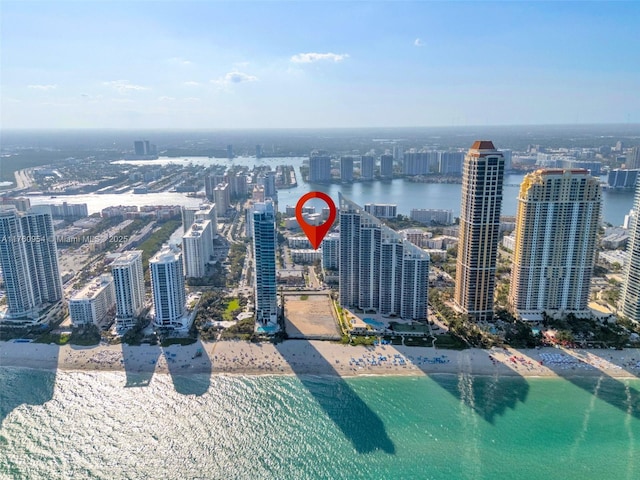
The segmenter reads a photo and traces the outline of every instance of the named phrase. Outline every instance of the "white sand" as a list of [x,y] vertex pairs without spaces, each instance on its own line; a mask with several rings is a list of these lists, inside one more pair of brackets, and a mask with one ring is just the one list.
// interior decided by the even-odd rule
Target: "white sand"
[[[484,350],[474,349],[459,351],[417,347],[386,346],[370,347],[355,347],[321,341],[290,340],[277,345],[268,343],[256,344],[238,341],[222,341],[164,348],[157,346],[129,346],[117,345],[88,347],[62,346],[27,343],[0,342],[0,366],[19,366],[39,369],[88,370],[106,370],[181,374],[196,373],[233,374],[313,374],[346,376],[363,375],[422,375],[435,373],[489,375],[495,374],[521,376],[599,376],[603,374],[614,377],[640,377],[640,350],[630,349],[622,351],[606,350],[570,350],[550,348],[526,350],[502,349]],[[203,348],[203,356],[194,356],[198,348]]]

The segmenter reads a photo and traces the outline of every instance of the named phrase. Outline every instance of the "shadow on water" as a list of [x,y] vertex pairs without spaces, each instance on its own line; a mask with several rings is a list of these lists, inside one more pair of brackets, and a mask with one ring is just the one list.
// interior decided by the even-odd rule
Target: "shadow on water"
[[123,364],[126,376],[126,387],[145,387],[149,385],[156,369],[157,362],[161,355],[161,350],[159,345],[145,345],[137,346],[124,343],[122,344]]
[[[622,380],[601,371],[595,376],[580,376],[580,371],[572,369],[556,369],[558,375],[572,383],[574,385],[628,414],[640,420],[640,392],[635,388],[627,384]],[[604,361],[609,361],[605,353],[598,354],[592,350],[588,352]],[[629,375],[637,375],[629,371]]]
[[[47,360],[44,367],[51,370],[6,367],[8,368],[0,368],[0,428],[5,418],[16,408],[23,404],[32,405],[42,405],[53,398],[59,354],[59,347],[54,345],[36,344],[24,344],[30,349],[44,350],[46,354],[37,353]],[[0,367],[3,366],[0,356]]]
[[[515,410],[519,403],[524,403],[528,397],[530,386],[526,379],[507,366],[499,363],[495,364],[494,371],[490,374],[473,372],[474,355],[490,355],[490,351],[462,351],[457,354],[459,365],[457,374],[433,374],[433,368],[415,358],[415,354],[411,347],[395,346],[397,350],[410,360],[432,380],[466,406],[474,411],[490,424],[494,424],[497,417],[505,415],[509,410]],[[431,361],[439,360],[448,361],[447,350],[437,349]]]
[[461,373],[457,375],[429,374],[430,378],[446,391],[460,400],[463,404],[472,409],[489,423],[494,424],[497,417],[505,415],[510,410],[515,410],[519,402],[524,403],[529,393],[529,385],[523,376],[478,376],[467,373]]
[[[395,446],[387,434],[384,424],[377,414],[373,412],[348,384],[345,380],[340,377],[334,367],[306,340],[288,340],[275,346],[290,366],[300,381],[314,398],[332,421],[340,428],[346,438],[349,439],[358,453],[367,453],[381,450],[390,454],[395,454]],[[314,373],[320,371],[332,378],[315,376],[310,374],[308,362],[304,359],[313,356],[315,361]]]
[[211,361],[199,339],[194,344],[184,346],[174,345],[162,349],[164,357],[176,391],[181,394],[186,395],[193,395],[200,396],[207,392],[211,384],[211,378],[212,366]]

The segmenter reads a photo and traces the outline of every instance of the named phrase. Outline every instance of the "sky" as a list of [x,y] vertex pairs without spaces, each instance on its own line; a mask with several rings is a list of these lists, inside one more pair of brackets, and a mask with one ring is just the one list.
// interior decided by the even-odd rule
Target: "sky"
[[128,1],[37,2],[4,0],[0,4],[0,128],[127,128],[151,129],[302,128],[640,123],[640,2],[300,2]]

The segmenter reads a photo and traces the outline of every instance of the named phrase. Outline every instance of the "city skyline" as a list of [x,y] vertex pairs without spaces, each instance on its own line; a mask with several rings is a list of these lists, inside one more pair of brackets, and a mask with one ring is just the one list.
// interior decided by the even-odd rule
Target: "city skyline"
[[[298,3],[121,2],[116,8],[106,2],[74,3],[3,2],[2,10],[3,128],[220,128],[402,126],[609,123],[639,122],[640,100],[634,92],[640,76],[631,59],[639,44],[634,19],[640,15],[640,6],[633,3],[490,3],[382,2]],[[484,29],[477,19],[491,19],[492,29]],[[309,24],[311,18],[321,29]]]

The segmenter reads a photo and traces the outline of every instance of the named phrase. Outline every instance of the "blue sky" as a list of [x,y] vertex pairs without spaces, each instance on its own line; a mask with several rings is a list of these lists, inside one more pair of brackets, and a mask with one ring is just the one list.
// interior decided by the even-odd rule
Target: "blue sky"
[[1,2],[0,67],[2,128],[204,128],[434,126],[580,123],[640,123],[640,2],[533,3],[437,2],[102,2]]

